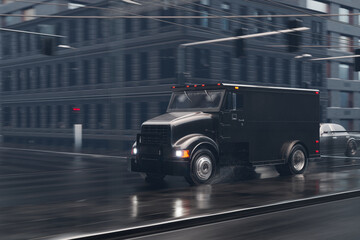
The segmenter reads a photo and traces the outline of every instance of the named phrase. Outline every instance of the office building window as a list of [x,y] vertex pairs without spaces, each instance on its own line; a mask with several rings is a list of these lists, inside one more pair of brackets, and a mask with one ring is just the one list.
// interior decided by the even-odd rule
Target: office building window
[[104,36],[103,32],[105,28],[104,23],[103,25],[104,20],[102,19],[96,19],[96,25],[97,29],[96,30],[96,34],[97,38],[103,38]]
[[103,76],[104,78],[103,73],[103,69],[104,65],[103,63],[103,59],[99,58],[96,61],[96,82],[99,83],[103,83],[104,81]]
[[31,89],[32,74],[32,70],[29,68],[28,67],[25,71],[26,87],[27,90]]
[[36,117],[35,126],[36,128],[40,128],[41,126],[41,110],[40,106],[37,106],[36,109],[36,115],[35,113]]
[[[261,18],[256,18],[255,27],[255,32],[258,33],[263,32],[264,24],[262,23],[263,19]],[[261,10],[255,10],[255,14],[253,14],[258,16],[263,15],[263,11]]]
[[342,51],[350,52],[352,51],[351,44],[352,46],[352,41],[351,37],[346,36],[342,35],[341,34],[339,41],[339,50]]
[[63,69],[62,64],[57,64],[57,72],[56,76],[57,80],[57,87],[61,87],[63,85],[62,80],[63,82]]
[[104,117],[104,105],[102,104],[97,104],[96,107],[96,128],[99,129],[103,129],[105,128]]
[[269,60],[269,82],[274,83],[276,82],[276,58],[270,57]]
[[45,118],[46,122],[46,127],[49,128],[51,127],[52,119],[52,107],[50,106],[46,106],[46,120]]
[[36,88],[39,89],[41,88],[42,78],[42,76],[41,67],[36,67],[35,72],[35,76]]
[[17,52],[20,53],[22,52],[22,42],[23,34],[19,33],[17,33]]
[[256,56],[256,81],[258,82],[262,82],[264,81],[263,77],[264,65],[264,61],[262,56]]
[[111,56],[110,59],[110,76],[111,82],[116,82],[118,77],[117,72],[118,57],[116,56]]
[[340,124],[348,131],[353,131],[354,129],[354,123],[353,125],[354,121],[351,119],[340,119]]
[[90,83],[90,78],[89,80],[90,74],[90,64],[89,60],[83,60],[82,63],[82,70],[83,84],[86,85]]
[[131,129],[132,127],[132,104],[128,102],[128,103],[125,104],[125,110],[124,108],[125,112],[124,111],[125,118],[125,129]]
[[344,7],[340,7],[339,10],[339,21],[347,23],[350,23],[350,16],[348,14],[350,13],[350,9]]
[[223,55],[223,79],[230,80],[231,80],[232,69],[231,68],[231,54],[228,52],[224,52]]
[[16,119],[17,117],[16,123],[16,127],[18,128],[22,127],[22,111],[20,107],[18,107],[17,110]]
[[73,86],[77,84],[77,66],[76,62],[71,62],[69,63],[68,64],[68,71],[69,85],[72,86]]
[[210,50],[208,49],[203,49],[195,48],[194,51],[194,76],[200,78],[210,78],[211,73],[210,66],[210,61],[211,57]]
[[77,35],[78,31],[77,26],[77,21],[73,19],[71,20],[69,20],[68,30],[69,42],[70,43],[75,43],[77,40]]
[[46,68],[46,87],[49,88],[51,87],[52,77],[52,67],[49,65],[47,65]]
[[64,119],[63,114],[63,107],[62,105],[58,105],[56,108],[56,112],[57,128],[65,128],[63,120]]
[[90,113],[90,109],[89,104],[84,104],[82,108],[83,114],[83,125],[84,129],[88,129],[90,125],[89,126]]
[[22,89],[23,75],[21,69],[18,69],[16,72],[17,90],[21,90]]
[[353,108],[354,106],[354,96],[353,92],[346,92],[342,91],[340,92],[341,102],[340,107],[345,108]]
[[283,59],[283,83],[290,84],[291,80],[290,82],[290,61],[287,59]]
[[[163,0],[163,5],[160,9],[160,16],[176,16],[176,12],[175,8],[171,7],[170,6],[168,2],[170,1],[166,0]],[[172,24],[170,24],[175,22],[175,18],[163,18],[164,21],[160,22],[160,26],[162,27],[167,26],[172,26]]]
[[[230,31],[231,28],[229,19],[227,18],[221,18],[221,29],[224,31]],[[222,3],[221,5],[221,9],[224,13],[225,12],[229,13],[229,14],[226,15],[230,15],[230,8],[231,10],[231,8],[229,3]]]
[[124,23],[125,25],[125,33],[131,33],[132,31],[132,23],[133,19],[127,18],[126,18]]
[[140,79],[143,80],[147,80],[148,78],[148,53],[144,52],[142,53],[140,53]]
[[129,54],[127,54],[124,56],[125,60],[125,72],[124,70],[125,76],[125,81],[132,81],[132,56]]
[[2,90],[5,91],[11,91],[11,71],[3,71],[2,74]]
[[161,52],[159,53],[160,57],[160,78],[168,78],[175,77],[176,68],[175,63],[175,50],[173,49],[164,49],[159,51]]
[[321,22],[313,21],[312,20],[311,34],[312,40],[312,44],[317,45],[321,45],[322,43],[322,34],[323,29],[322,24]]
[[325,13],[330,12],[328,11],[329,7],[328,9],[328,4],[324,2],[315,0],[306,0],[307,8],[317,11],[319,11]]
[[83,22],[83,39],[84,41],[88,41],[90,38],[90,25],[91,27],[90,22],[91,20],[86,18],[82,20]]
[[322,76],[323,78],[322,69],[322,64],[317,63],[313,63],[312,66],[312,85],[315,86],[322,86]]
[[117,105],[115,103],[111,103],[113,104],[110,104],[110,128],[112,129],[116,129],[117,127]]
[[[147,18],[141,18],[140,21],[140,30],[146,30],[148,29],[148,25],[149,21]],[[146,16],[147,14],[148,13],[143,13],[140,15]]]
[[168,106],[168,102],[162,102],[164,101],[160,102],[159,103],[159,114],[163,114],[166,113]]
[[[59,23],[56,23],[55,28],[55,34],[58,35],[63,35],[62,30],[63,32],[62,27],[63,26],[61,22],[57,22]],[[61,45],[62,43],[62,38],[58,37],[54,39],[56,40],[55,41],[56,45]],[[27,35],[29,35],[28,33]]]
[[25,41],[26,51],[31,51],[31,45],[32,39],[30,34],[25,34],[24,37],[25,37]]
[[194,21],[195,24],[204,27],[209,27],[210,25],[209,19],[205,17],[208,17],[209,15],[209,10],[210,0],[201,0],[200,3],[194,6],[195,8],[195,15],[204,17],[204,18],[195,18]]
[[240,76],[242,81],[248,81],[248,67],[247,58],[242,58],[239,60],[240,64]]
[[9,56],[11,53],[11,35],[3,35],[2,40],[3,40],[2,43],[2,52],[3,56]]
[[12,125],[12,119],[11,108],[9,107],[3,107],[2,111],[2,115],[3,125],[4,127],[8,127]]
[[300,61],[296,62],[296,82],[298,86],[301,86],[302,85],[303,73],[303,68],[302,63],[303,62]]
[[349,64],[341,63],[339,65],[339,78],[343,80],[349,80],[350,78],[350,66]]
[[140,105],[140,124],[141,124],[147,120],[148,120],[148,103],[146,102],[141,102]]
[[31,109],[30,107],[26,107],[26,127],[29,128],[31,127]]

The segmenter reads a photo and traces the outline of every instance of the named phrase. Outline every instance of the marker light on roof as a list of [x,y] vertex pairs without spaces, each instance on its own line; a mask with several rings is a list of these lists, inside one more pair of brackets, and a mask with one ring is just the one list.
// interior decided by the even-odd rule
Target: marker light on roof
[[194,87],[197,87],[197,85],[194,85]]
[[206,86],[204,85],[206,84],[202,84],[202,87]]
[[219,86],[222,84],[220,83],[216,84]]
[[239,87],[235,87],[235,89],[239,89]]
[[188,88],[189,88],[189,85],[185,86]]
[[172,86],[173,89],[175,89],[175,86]]
[[317,92],[314,93],[319,94],[318,90]]

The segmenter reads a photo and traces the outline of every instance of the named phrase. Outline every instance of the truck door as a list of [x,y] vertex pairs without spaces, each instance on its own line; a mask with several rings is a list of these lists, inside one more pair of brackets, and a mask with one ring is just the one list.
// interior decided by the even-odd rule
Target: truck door
[[227,143],[233,143],[243,141],[245,135],[241,132],[246,124],[244,113],[244,97],[242,93],[228,92],[227,93],[224,100],[222,111],[220,113],[220,120],[219,133],[221,141]]

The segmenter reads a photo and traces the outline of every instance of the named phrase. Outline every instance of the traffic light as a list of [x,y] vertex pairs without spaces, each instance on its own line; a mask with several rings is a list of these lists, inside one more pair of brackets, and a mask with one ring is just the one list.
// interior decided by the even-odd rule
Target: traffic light
[[[302,41],[301,31],[297,31],[295,32],[287,33],[287,38],[288,52],[295,52],[300,50],[301,41]],[[289,29],[301,27],[302,25],[302,21],[298,19],[294,19],[296,20],[289,20],[288,23],[288,27]]]
[[[358,72],[360,71],[360,57],[358,56],[359,57],[354,57],[354,69],[357,73]],[[355,49],[355,55],[360,55],[360,49]]]
[[45,55],[51,56],[54,55],[55,45],[54,38],[53,38],[45,37],[47,38],[42,38],[42,46],[41,53]]
[[[246,55],[245,50],[246,44],[244,39],[236,39],[235,42],[235,57],[239,57],[244,56]],[[245,31],[245,29],[241,28],[239,29],[237,29],[235,33],[235,36],[240,36],[244,35]]]

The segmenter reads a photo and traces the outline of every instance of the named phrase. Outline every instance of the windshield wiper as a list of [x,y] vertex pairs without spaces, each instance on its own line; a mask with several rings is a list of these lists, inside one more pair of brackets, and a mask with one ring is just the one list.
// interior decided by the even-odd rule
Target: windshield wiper
[[207,90],[204,90],[206,94],[211,100],[213,102],[214,101],[210,95],[208,94]]
[[187,97],[190,102],[192,102],[192,101],[186,92],[185,90],[184,92],[185,96]]

